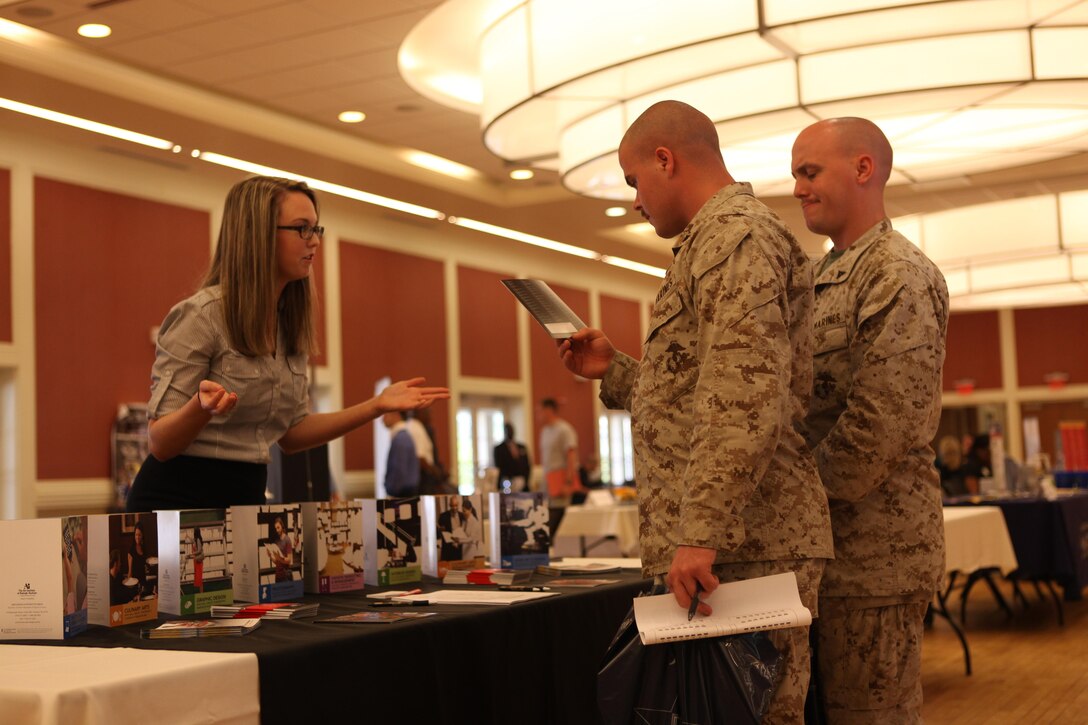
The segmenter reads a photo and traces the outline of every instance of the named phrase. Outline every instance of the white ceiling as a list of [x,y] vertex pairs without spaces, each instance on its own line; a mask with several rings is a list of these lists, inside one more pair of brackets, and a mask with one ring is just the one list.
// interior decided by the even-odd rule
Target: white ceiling
[[[621,228],[638,220],[629,215],[613,220],[602,215],[606,202],[579,198],[561,188],[554,173],[543,172],[530,182],[509,181],[504,163],[484,149],[477,117],[436,104],[417,94],[399,76],[396,59],[400,42],[414,24],[440,3],[431,0],[19,0],[0,3],[0,17],[53,34],[71,48],[154,74],[168,88],[193,87],[245,111],[251,125],[214,114],[187,112],[185,94],[156,98],[139,92],[140,72],[110,88],[87,79],[78,71],[52,69],[46,61],[0,57],[1,95],[154,135],[166,126],[182,144],[185,137],[259,163],[277,165],[286,156],[309,175],[366,188],[379,184],[407,201],[433,205],[436,194],[449,207],[453,199],[485,221],[661,266],[668,262],[668,244],[652,236],[625,234]],[[1088,153],[1047,164],[889,190],[892,216],[1039,193],[1088,188]],[[471,166],[486,176],[478,183],[453,182],[409,170],[389,153],[374,152],[374,143],[390,149],[415,148]],[[814,254],[822,241],[805,233],[794,199],[769,199]],[[78,37],[75,29],[88,22],[106,23],[114,29],[111,37],[95,40]],[[368,117],[362,124],[345,125],[335,118],[343,110],[362,110]],[[1,125],[13,113],[0,112]]]

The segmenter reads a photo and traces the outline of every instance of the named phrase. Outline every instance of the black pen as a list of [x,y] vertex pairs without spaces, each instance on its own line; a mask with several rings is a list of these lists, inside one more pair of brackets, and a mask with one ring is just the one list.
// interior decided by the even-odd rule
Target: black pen
[[528,592],[543,592],[550,591],[550,588],[545,586],[530,586],[508,585],[501,585],[497,588],[501,591]]
[[396,601],[389,600],[385,601],[370,603],[369,607],[373,608],[394,607],[419,606],[427,606],[431,604],[431,602],[426,600],[413,600],[400,602]]
[[699,603],[699,594],[701,591],[701,584],[697,581],[695,586],[695,590],[690,603],[687,616],[688,621],[691,621],[696,614]]

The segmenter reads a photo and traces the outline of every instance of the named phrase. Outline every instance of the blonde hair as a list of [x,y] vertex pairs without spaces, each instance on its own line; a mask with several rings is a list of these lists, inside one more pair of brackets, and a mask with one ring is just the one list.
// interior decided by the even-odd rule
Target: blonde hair
[[277,299],[277,229],[279,209],[285,193],[294,192],[306,194],[318,211],[317,195],[303,182],[273,177],[256,176],[237,183],[227,194],[217,245],[211,265],[200,287],[219,285],[222,292],[225,324],[232,346],[240,353],[253,356],[272,354],[276,341],[270,336],[269,321],[276,315],[285,340],[288,355],[317,352],[314,319],[315,293],[310,276],[289,282]]
[[939,441],[938,452],[941,463],[948,469],[955,470],[961,466],[963,459],[962,449],[959,441],[955,436],[949,435],[944,437]]

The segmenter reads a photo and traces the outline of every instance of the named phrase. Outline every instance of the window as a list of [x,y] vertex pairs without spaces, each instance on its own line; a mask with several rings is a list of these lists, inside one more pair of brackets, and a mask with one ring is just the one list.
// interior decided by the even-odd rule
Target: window
[[630,414],[622,411],[608,411],[599,417],[599,429],[601,472],[601,480],[615,486],[625,484],[634,481],[633,451]]

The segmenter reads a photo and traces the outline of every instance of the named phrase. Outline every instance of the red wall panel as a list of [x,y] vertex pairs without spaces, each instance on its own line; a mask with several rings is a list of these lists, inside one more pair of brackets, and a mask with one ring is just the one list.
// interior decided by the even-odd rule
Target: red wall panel
[[[448,386],[445,298],[443,264],[433,260],[342,241],[340,248],[344,404],[351,405],[373,397],[375,382],[388,375],[395,381],[416,376],[425,376],[429,385]],[[347,470],[368,470],[374,467],[373,432],[369,425],[348,434],[345,440],[345,462]],[[438,445],[439,459],[448,467],[450,460],[450,435],[448,423],[448,403],[440,400],[431,411]]]
[[13,342],[12,319],[11,254],[11,180],[10,171],[6,169],[0,169],[0,342]]
[[519,376],[519,361],[517,339],[517,301],[502,284],[501,280],[513,276],[465,267],[458,267],[458,284],[461,374],[467,376],[517,380]]
[[1069,375],[1069,383],[1083,384],[1088,381],[1088,305],[1019,309],[1014,311],[1019,386],[1024,387],[1045,385],[1044,376],[1052,372],[1063,372]]
[[[595,422],[593,414],[593,385],[588,381],[579,381],[566,369],[558,355],[555,342],[541,326],[534,321],[530,325],[531,380],[534,410],[538,413],[534,417],[534,461],[540,461],[539,440],[541,423],[539,417],[539,403],[544,398],[554,398],[559,404],[559,415],[571,423],[578,435],[579,449],[579,460],[583,462],[596,452],[595,439]],[[549,282],[552,288],[581,319],[590,320],[588,291],[575,289]]]
[[643,338],[640,319],[640,302],[623,299],[601,294],[599,298],[601,321],[600,327],[606,334],[616,348],[637,359],[641,358]]
[[955,390],[955,381],[963,379],[974,379],[976,389],[998,389],[1002,387],[1000,342],[998,314],[995,310],[974,312],[955,312],[950,315],[947,335],[946,358],[943,371],[943,389],[947,391]]
[[37,177],[34,182],[37,454],[39,479],[110,477],[109,432],[119,403],[147,401],[155,346],[149,334],[173,304],[193,292],[209,262],[209,213]]

